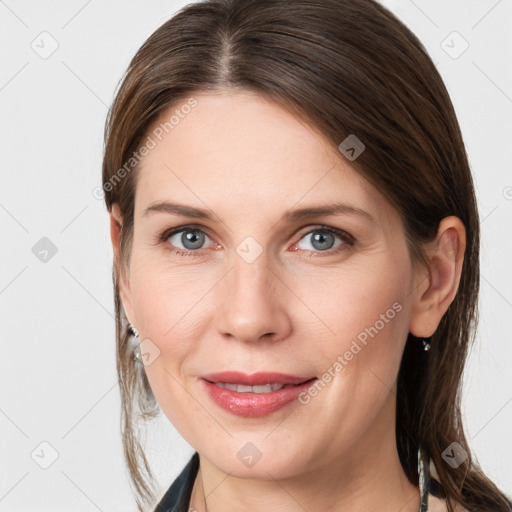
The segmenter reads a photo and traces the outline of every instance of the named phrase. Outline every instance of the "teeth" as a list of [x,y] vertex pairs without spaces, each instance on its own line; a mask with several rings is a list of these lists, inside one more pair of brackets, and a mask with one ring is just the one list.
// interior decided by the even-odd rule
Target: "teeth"
[[233,383],[228,383],[216,382],[214,384],[220,387],[233,391],[245,393],[268,393],[274,391],[279,390],[285,387],[289,387],[289,385],[285,385],[277,383],[262,385],[251,386]]

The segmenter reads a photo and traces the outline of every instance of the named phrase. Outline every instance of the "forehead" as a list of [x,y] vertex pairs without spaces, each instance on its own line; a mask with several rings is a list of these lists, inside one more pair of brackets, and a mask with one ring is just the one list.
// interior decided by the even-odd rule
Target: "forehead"
[[164,111],[148,130],[148,135],[155,142],[154,146],[141,161],[138,178],[136,208],[139,216],[150,202],[172,199],[199,207],[207,206],[216,210],[228,205],[237,212],[257,215],[270,209],[285,210],[298,203],[302,206],[323,203],[346,202],[354,206],[368,210],[378,217],[389,205],[380,193],[368,182],[312,127],[275,103],[250,92],[193,94],[195,106],[188,108],[183,107],[194,103],[185,99]]

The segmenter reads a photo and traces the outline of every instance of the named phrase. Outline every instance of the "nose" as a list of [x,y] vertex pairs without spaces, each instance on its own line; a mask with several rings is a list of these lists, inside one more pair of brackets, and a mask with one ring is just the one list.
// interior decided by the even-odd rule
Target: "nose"
[[275,269],[270,267],[264,253],[255,260],[249,264],[237,255],[234,259],[233,267],[218,286],[218,312],[216,316],[217,330],[223,337],[230,337],[244,343],[253,343],[265,339],[276,341],[287,337],[291,330],[291,321],[287,310],[292,299],[287,294],[287,288],[278,276]]

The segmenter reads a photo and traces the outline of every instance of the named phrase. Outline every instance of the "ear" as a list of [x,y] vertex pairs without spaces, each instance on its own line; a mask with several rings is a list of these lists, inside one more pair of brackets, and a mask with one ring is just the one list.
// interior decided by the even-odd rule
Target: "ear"
[[113,203],[110,215],[110,231],[114,257],[114,264],[118,278],[118,283],[120,298],[125,314],[130,324],[134,325],[131,321],[135,318],[131,303],[131,294],[129,276],[129,269],[124,269],[121,258],[121,236],[123,221],[118,203]]
[[436,330],[443,316],[452,302],[456,294],[460,280],[466,243],[466,234],[463,222],[457,217],[451,216],[445,218],[440,222],[436,239],[427,249],[428,268],[418,269],[415,278],[414,296],[409,328],[410,332],[416,337],[425,338],[432,336]]

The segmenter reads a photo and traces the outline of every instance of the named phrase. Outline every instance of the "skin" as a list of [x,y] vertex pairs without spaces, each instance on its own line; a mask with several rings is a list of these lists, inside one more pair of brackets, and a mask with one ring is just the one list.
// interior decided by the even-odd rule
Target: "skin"
[[[164,413],[201,458],[190,505],[200,511],[281,511],[308,510],[365,512],[370,510],[411,512],[419,509],[419,490],[408,481],[399,461],[395,438],[396,379],[408,332],[420,337],[431,336],[455,295],[459,281],[465,245],[465,230],[459,218],[449,216],[440,223],[437,239],[426,247],[429,266],[412,265],[399,213],[319,133],[276,104],[246,91],[195,94],[198,105],[142,160],[135,199],[134,236],[129,268],[122,268],[120,295],[128,320],[139,330],[139,340],[149,339],[161,352],[146,370],[151,387]],[[235,369],[247,373],[274,371],[304,376],[322,376],[365,328],[372,326],[397,302],[401,308],[306,406],[296,402],[261,418],[240,418],[218,407],[205,393],[198,376],[212,372]],[[370,214],[373,220],[353,213],[308,218],[291,223],[281,220],[287,210],[341,201]],[[145,208],[160,201],[170,201],[211,210],[217,219],[211,221],[155,212],[143,216]],[[207,235],[195,255],[176,254],[172,249],[185,251],[180,233],[160,242],[158,237],[167,229],[182,226],[198,227]],[[352,244],[336,235],[326,250],[313,245],[313,235],[324,226],[346,231],[356,242]],[[250,235],[264,251],[249,264],[235,250]],[[263,454],[260,460],[250,468],[241,463],[236,454],[249,441]],[[115,256],[119,256],[121,216],[115,204],[111,216],[111,233]],[[431,498],[431,510],[446,510],[439,500]],[[175,105],[156,121],[155,126],[170,116]]]

